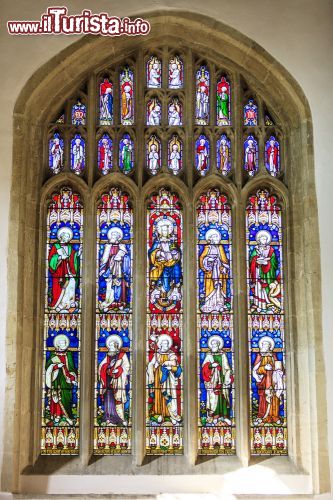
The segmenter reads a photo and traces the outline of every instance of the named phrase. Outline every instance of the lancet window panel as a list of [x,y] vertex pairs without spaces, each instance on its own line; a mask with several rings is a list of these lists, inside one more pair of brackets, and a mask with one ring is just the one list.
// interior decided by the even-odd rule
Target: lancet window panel
[[80,391],[80,351],[82,276],[83,207],[79,196],[69,188],[64,187],[58,192],[54,193],[48,205],[45,273],[44,332],[44,340],[42,404],[42,428],[41,453],[54,455],[73,454],[79,453]]

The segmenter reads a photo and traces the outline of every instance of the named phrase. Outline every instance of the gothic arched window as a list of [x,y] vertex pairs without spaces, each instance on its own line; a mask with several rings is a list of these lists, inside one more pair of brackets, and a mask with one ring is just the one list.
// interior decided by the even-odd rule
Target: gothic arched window
[[[284,214],[287,189],[280,189],[284,181],[286,136],[278,114],[234,67],[192,52],[160,47],[153,51],[134,50],[127,58],[91,74],[61,106],[49,125],[45,147],[45,182],[57,178],[57,189],[50,192],[45,220],[46,242],[43,382],[42,393],[42,454],[78,454],[80,449],[80,402],[83,391],[90,393],[92,446],[94,455],[132,454],[136,433],[144,433],[146,455],[184,454],[189,434],[196,436],[197,455],[235,455],[239,432],[249,436],[252,454],[287,454],[287,407],[284,323],[285,283],[283,274]],[[240,396],[244,393],[251,409],[248,426],[240,416]],[[82,367],[93,365],[93,380],[84,379],[90,390],[83,386]],[[248,355],[239,349],[248,323]],[[189,400],[195,400],[196,419],[189,419]],[[94,348],[81,353],[82,335]],[[89,422],[83,422],[81,429],[89,429]]]

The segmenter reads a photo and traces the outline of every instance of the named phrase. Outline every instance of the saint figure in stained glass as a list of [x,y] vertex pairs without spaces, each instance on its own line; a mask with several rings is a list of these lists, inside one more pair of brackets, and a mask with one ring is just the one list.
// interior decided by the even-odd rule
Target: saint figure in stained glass
[[220,138],[218,139],[216,147],[217,153],[217,168],[223,175],[227,175],[231,169],[231,145],[230,141],[225,134],[222,134]]
[[45,370],[46,370],[45,380],[47,391],[47,395],[50,420],[54,425],[66,425],[73,426],[75,418],[72,411],[72,403],[73,393],[72,388],[77,385],[77,370],[74,364],[73,355],[68,349],[70,342],[68,337],[62,333],[54,337],[53,344],[55,350],[50,352],[49,357],[47,358]]
[[169,88],[176,89],[182,88],[183,84],[183,64],[181,60],[178,56],[176,56],[170,60],[169,65]]
[[196,168],[200,175],[204,176],[208,172],[210,164],[210,160],[209,153],[210,153],[209,142],[205,135],[200,135],[196,142],[196,148],[195,150],[196,154],[195,159],[196,157]]
[[147,65],[147,87],[150,88],[160,88],[161,86],[161,62],[157,57],[153,56],[148,60]]
[[113,153],[112,140],[108,134],[103,134],[102,138],[98,141],[98,167],[102,174],[107,174],[112,168]]
[[161,113],[162,111],[161,104],[157,98],[153,98],[147,102],[147,125],[150,126],[154,126],[152,125],[159,126],[161,123]]
[[51,246],[48,259],[49,267],[49,307],[57,312],[74,312],[78,306],[78,298],[77,281],[79,274],[81,248],[77,251],[71,242],[73,238],[73,232],[71,228],[64,226],[57,231],[57,241]]
[[71,144],[71,168],[76,175],[81,174],[85,167],[85,142],[81,135],[76,134],[74,138],[72,139]]
[[271,244],[272,238],[271,233],[266,230],[259,230],[256,235],[256,244],[250,256],[249,268],[249,272],[252,285],[253,294],[251,297],[251,311],[266,312],[281,312],[281,306],[280,297],[281,295],[281,288],[279,282],[278,273],[279,269],[278,264],[278,260],[273,247]]
[[100,85],[100,125],[113,125],[113,86],[111,82],[107,78],[106,77]]
[[208,69],[204,65],[197,71],[196,80],[196,103],[195,112],[196,124],[201,125],[208,125],[209,119],[209,87],[210,77]]
[[229,269],[229,262],[226,256],[223,246],[220,244],[221,240],[221,235],[217,229],[212,228],[207,231],[206,236],[206,243],[203,247],[203,250],[199,258],[199,265],[204,275],[204,297],[203,302],[200,307],[201,311],[205,313],[219,312],[224,310],[225,306],[225,300],[227,288],[227,284]]
[[120,77],[121,99],[121,121],[122,125],[134,125],[134,76],[133,71],[127,67],[121,72]]
[[108,243],[105,244],[103,254],[101,258],[99,274],[100,276],[100,309],[106,313],[110,309],[123,309],[129,302],[129,294],[131,271],[131,259],[125,244],[122,243],[123,237],[123,230],[119,227],[111,227],[107,233]]
[[178,174],[182,167],[182,145],[181,141],[177,135],[174,135],[168,144],[168,166],[172,173],[176,175]]
[[258,169],[258,147],[257,142],[251,134],[244,143],[244,168],[250,176],[254,176]]
[[254,421],[254,425],[271,424],[281,424],[281,401],[284,395],[285,385],[284,369],[282,360],[278,359],[277,355],[274,351],[275,343],[273,339],[269,336],[262,336],[258,343],[259,351],[254,361],[252,372],[257,388],[258,398],[258,411],[256,420]]
[[230,83],[223,76],[217,84],[217,125],[219,126],[230,125]]
[[154,135],[149,138],[147,145],[147,167],[150,173],[154,175],[158,172],[161,167],[161,144],[158,138]]
[[134,145],[132,140],[129,134],[124,134],[124,135],[120,142],[119,147],[119,166],[123,173],[128,174],[133,170],[134,164]]
[[147,366],[147,377],[149,392],[149,396],[152,401],[150,411],[152,416],[156,419],[159,424],[163,423],[166,419],[171,421],[173,425],[179,424],[182,420],[181,413],[177,399],[177,391],[179,383],[179,379],[182,372],[177,355],[172,349],[173,341],[170,335],[165,334],[159,336],[157,343],[157,347],[156,351],[150,360]]
[[244,106],[244,125],[247,126],[256,126],[258,123],[258,119],[257,106],[253,99],[249,99],[248,103]]
[[231,425],[230,415],[231,401],[231,389],[233,378],[227,355],[223,350],[223,339],[218,335],[212,335],[208,341],[208,350],[202,364],[202,375],[207,396],[206,404],[207,416],[206,423],[216,425],[221,422],[229,426]]
[[103,420],[107,425],[126,426],[129,424],[125,418],[125,407],[128,397],[126,389],[128,382],[130,371],[130,365],[128,357],[125,351],[121,349],[123,344],[121,337],[117,334],[113,334],[108,337],[106,341],[107,353],[98,366],[98,375],[104,406],[104,413]]
[[156,224],[157,235],[155,237],[152,245],[148,252],[150,263],[150,278],[152,286],[151,297],[151,302],[159,304],[164,307],[180,300],[180,294],[179,289],[182,276],[180,263],[181,255],[180,251],[173,237],[173,220],[168,217],[159,220]]
[[171,102],[168,107],[168,122],[169,126],[181,126],[182,124],[182,106],[178,98],[173,98]]
[[272,135],[266,143],[265,148],[265,162],[266,168],[271,175],[275,177],[279,173],[280,165],[280,153],[279,142]]
[[49,142],[49,166],[53,174],[59,174],[63,168],[64,146],[64,142],[59,133],[55,133],[53,137]]

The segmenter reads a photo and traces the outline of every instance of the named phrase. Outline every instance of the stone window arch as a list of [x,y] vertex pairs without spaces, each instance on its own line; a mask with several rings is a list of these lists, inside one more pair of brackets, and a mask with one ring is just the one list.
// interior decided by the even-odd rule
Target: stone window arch
[[[155,13],[152,17],[152,33],[138,44],[136,40],[83,39],[42,68],[23,90],[16,106],[14,122],[18,147],[14,148],[14,179],[20,178],[20,185],[12,190],[12,223],[18,238],[18,244],[10,259],[14,282],[21,283],[10,305],[8,334],[14,345],[11,359],[16,360],[17,369],[7,392],[16,391],[15,406],[8,402],[8,414],[15,414],[15,436],[8,448],[7,476],[16,490],[29,483],[30,474],[53,473],[60,468],[66,474],[100,474],[120,474],[125,468],[135,474],[159,474],[161,466],[164,474],[175,474],[178,468],[185,474],[240,472],[253,463],[250,448],[250,432],[247,330],[245,212],[249,197],[261,188],[275,194],[283,210],[286,299],[286,365],[288,377],[289,458],[274,458],[267,466],[287,473],[291,462],[297,480],[312,482],[314,492],[325,488],[326,476],[321,436],[325,428],[325,410],[321,401],[324,377],[318,353],[307,359],[307,353],[315,343],[321,346],[320,317],[320,296],[316,279],[320,270],[313,243],[318,230],[314,185],[310,114],[306,100],[297,84],[283,68],[260,48],[229,28],[220,26],[215,30],[207,23],[198,40],[199,18],[194,15],[180,15],[183,24],[181,36],[173,35],[180,18],[173,14],[165,14],[169,20]],[[195,203],[202,192],[215,188],[227,195],[233,217],[235,309],[237,313],[235,320],[235,404],[237,447],[234,457],[216,456],[213,464],[197,454],[197,413],[196,348],[189,333],[184,337],[184,454],[179,457],[147,458],[142,430],[145,426],[144,368],[145,336],[141,326],[146,323],[145,297],[139,292],[146,287],[146,264],[144,223],[147,198],[164,186],[179,196],[184,212],[184,330],[196,332],[195,295],[190,291],[195,281],[190,271],[195,263]],[[45,233],[46,207],[51,195],[65,185],[80,195],[85,211],[85,258],[83,278],[80,457],[59,457],[51,463],[39,451],[40,413],[33,411],[40,403],[42,335],[43,273],[40,263],[45,251]],[[130,195],[135,215],[134,232],[133,336],[136,348],[132,371],[137,387],[133,394],[133,454],[124,457],[108,456],[92,458],[94,343],[94,293],[96,209],[100,195],[117,186]],[[232,141],[232,170],[226,177],[212,170],[201,179],[194,169],[193,143],[203,129],[201,125],[194,125],[195,69],[205,63],[212,74],[211,97],[218,78],[227,75],[231,84],[231,125],[224,128]],[[179,132],[184,144],[183,168],[177,177],[167,170],[166,157],[162,160],[162,171],[151,177],[145,169],[144,139],[148,137],[148,127],[144,124],[146,98],[158,97],[165,113],[171,93],[177,95],[183,106],[183,125]],[[97,126],[97,89],[102,74],[117,75],[118,68],[127,64],[134,66],[136,74],[136,124],[129,127],[117,124],[108,129]],[[136,167],[131,176],[126,176],[117,169],[104,176],[99,174],[96,163],[96,143],[103,128],[109,130],[116,145],[123,132],[130,130],[136,150]],[[148,57],[155,53],[166,62],[169,51],[184,61],[186,89],[169,92],[164,88],[144,90],[146,76],[145,63]],[[69,114],[70,106],[78,98],[87,105],[87,121],[80,131],[86,142],[86,166],[82,176],[75,176],[69,169],[69,142],[76,126],[55,123],[57,115]],[[48,169],[48,140],[55,129],[63,134],[67,153],[64,170],[53,177]],[[264,163],[264,144],[270,137],[272,129],[280,142],[282,171],[278,179],[268,175]],[[244,140],[253,131],[259,143],[259,170],[252,180],[242,169]],[[259,125],[245,129],[242,122],[243,108],[249,98],[254,99],[259,109]],[[215,147],[217,136],[215,100],[210,98],[210,123],[203,128]],[[161,137],[163,155],[170,136],[165,114],[163,127],[149,128]],[[318,384],[309,383],[307,391],[299,391],[303,373],[316,374]],[[267,112],[275,125],[264,123]],[[24,260],[20,256],[25,248],[31,248]],[[17,175],[23,164],[27,165],[22,176]],[[167,75],[165,62],[162,67],[164,81]],[[23,390],[27,380],[31,379],[28,391]],[[28,426],[33,430],[28,437],[24,429]],[[115,102],[120,98],[115,91]],[[308,271],[310,261],[313,272]]]

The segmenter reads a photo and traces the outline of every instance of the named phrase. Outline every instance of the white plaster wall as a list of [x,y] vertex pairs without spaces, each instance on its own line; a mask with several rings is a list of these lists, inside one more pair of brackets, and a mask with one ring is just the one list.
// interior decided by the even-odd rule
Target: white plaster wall
[[[139,3],[135,0],[70,0],[59,3],[67,5],[71,14],[78,14],[84,7],[96,12],[106,12],[120,16],[137,14],[156,9],[175,9],[190,10],[210,16],[231,26],[259,43],[291,73],[301,86],[309,101],[313,116],[317,195],[318,199],[320,226],[320,254],[323,272],[322,278],[324,350],[326,364],[328,413],[332,425],[333,403],[332,381],[333,377],[333,364],[331,360],[333,352],[333,269],[332,250],[333,246],[332,213],[333,165],[332,160],[332,128],[333,104],[331,92],[333,77],[332,53],[333,47],[333,2],[329,0],[251,0],[167,0],[141,0]],[[30,76],[42,65],[61,50],[76,40],[75,36],[10,37],[5,30],[6,21],[12,19],[38,19],[47,7],[60,2],[49,3],[42,0],[25,1],[0,0],[0,73],[1,77],[0,112],[0,235],[0,381],[5,379],[5,344],[7,289],[10,279],[7,275],[6,270],[9,228],[8,229],[9,196],[11,183],[12,143],[12,120],[13,108],[20,91]],[[0,383],[0,471],[2,456],[3,410],[4,383]],[[330,430],[328,438],[330,451],[331,475],[333,480],[333,430]]]

